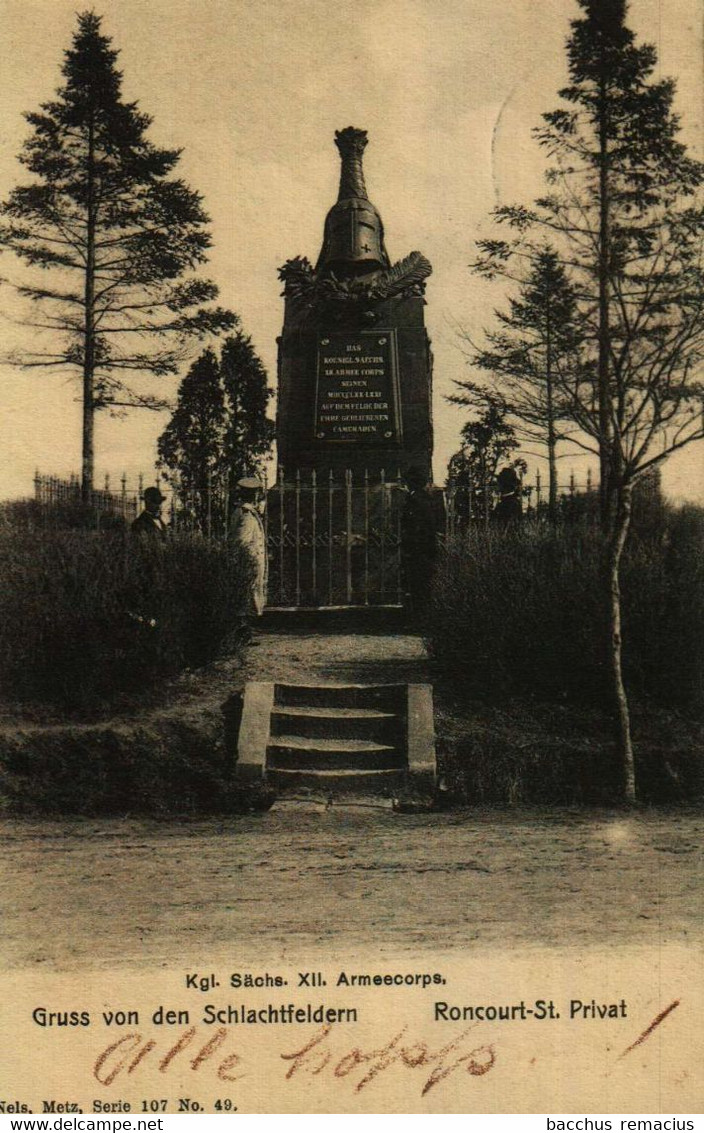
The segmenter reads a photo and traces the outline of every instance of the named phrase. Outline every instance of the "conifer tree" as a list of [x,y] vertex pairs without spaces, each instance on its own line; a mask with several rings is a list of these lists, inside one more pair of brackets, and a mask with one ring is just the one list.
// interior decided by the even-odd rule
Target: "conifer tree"
[[94,12],[84,12],[62,66],[63,82],[54,99],[26,117],[33,130],[19,157],[33,180],[14,189],[3,206],[0,242],[28,266],[17,288],[40,313],[26,322],[44,336],[12,359],[26,367],[65,368],[81,375],[83,412],[82,481],[85,494],[92,487],[94,460],[94,414],[102,408],[161,408],[165,400],[133,387],[129,376],[175,374],[196,338],[234,326],[235,315],[211,304],[218,294],[214,283],[198,277],[195,270],[206,260],[210,241],[202,199],[181,180],[171,176],[179,160],[180,150],[157,148],[146,138],[151,119],[122,97],[116,52],[100,30],[101,20]]
[[549,191],[531,207],[503,206],[494,211],[498,221],[514,229],[515,239],[480,241],[484,274],[515,276],[515,256],[537,258],[547,238],[557,250],[579,300],[579,319],[594,381],[584,383],[584,369],[566,389],[577,425],[591,438],[600,458],[602,510],[605,527],[615,519],[622,487],[670,452],[702,434],[696,427],[701,390],[693,380],[701,348],[702,291],[701,242],[703,211],[693,198],[703,179],[704,165],[690,158],[678,137],[679,120],[672,107],[675,89],[672,80],[652,80],[657,56],[652,45],[638,45],[626,22],[625,0],[578,0],[584,17],[573,21],[567,50],[570,84],[559,92],[566,105],[546,114],[535,134],[553,163],[547,174]]
[[638,45],[626,22],[625,0],[578,0],[583,15],[573,22],[567,49],[570,82],[560,93],[565,105],[545,115],[536,136],[553,161],[548,174],[549,191],[532,206],[503,206],[494,212],[497,220],[513,229],[513,239],[482,241],[487,273],[507,274],[515,257],[534,257],[547,238],[557,250],[575,289],[583,338],[583,362],[563,385],[573,420],[599,453],[602,516],[608,544],[604,578],[609,616],[608,656],[626,801],[636,798],[635,768],[628,703],[622,673],[620,566],[629,528],[634,484],[672,453],[704,437],[704,387],[700,378],[704,351],[704,281],[703,258],[704,209],[695,196],[704,179],[704,166],[690,157],[679,138],[679,120],[673,110],[674,82],[653,79],[657,57],[652,45]]
[[[572,370],[580,364],[580,334],[576,317],[576,297],[555,250],[546,247],[539,252],[526,275],[517,275],[518,288],[516,296],[509,299],[508,310],[495,312],[500,329],[487,331],[485,345],[477,346],[465,335],[470,347],[469,360],[472,366],[485,372],[494,389],[502,395],[522,437],[547,449],[549,476],[549,516],[554,520],[557,514],[558,481],[557,476],[557,443],[571,432],[571,405],[564,392]],[[476,384],[458,381],[456,386],[470,393],[470,404]],[[449,398],[455,403],[468,404],[466,394],[460,393]],[[480,260],[475,269],[481,273],[484,265]]]
[[271,447],[275,425],[265,414],[272,391],[268,388],[266,372],[252,345],[250,338],[239,331],[224,341],[219,361],[212,349],[206,349],[190,368],[179,388],[177,405],[157,444],[159,462],[186,507],[193,505],[201,528],[206,530],[206,515],[225,521],[223,510],[228,495],[242,476],[256,474]]
[[250,337],[238,331],[236,335],[226,338],[221,353],[221,374],[227,402],[227,424],[225,436],[225,457],[234,484],[240,477],[255,472],[270,449],[274,436],[274,422],[267,417],[267,407],[273,392],[267,385],[267,374],[253,347]]
[[212,349],[207,348],[191,366],[179,387],[177,405],[168,424],[157,442],[159,461],[168,470],[167,476],[182,493],[196,490],[205,491],[208,485],[219,477],[224,468],[225,402],[218,360]]
[[[676,259],[699,254],[689,231],[697,210],[678,211],[678,201],[693,194],[702,181],[703,165],[689,158],[684,145],[678,140],[679,120],[672,108],[675,86],[671,80],[652,81],[657,59],[653,45],[636,45],[634,33],[626,25],[626,0],[579,0],[585,17],[574,21],[567,49],[570,83],[559,94],[570,105],[544,115],[544,126],[537,131],[539,142],[557,162],[549,177],[556,190],[537,203],[544,221],[569,239],[569,255],[587,293],[595,297],[593,325],[597,340],[598,435],[604,520],[616,506],[624,458],[621,441],[628,418],[621,405],[632,359],[637,366],[642,347],[661,322],[662,308],[676,302]],[[671,258],[663,244],[672,229],[677,251]]]

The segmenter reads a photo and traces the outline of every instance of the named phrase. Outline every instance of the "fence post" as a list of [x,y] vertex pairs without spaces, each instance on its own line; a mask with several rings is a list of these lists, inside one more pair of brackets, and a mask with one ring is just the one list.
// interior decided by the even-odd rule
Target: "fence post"
[[295,482],[295,582],[296,604],[299,607],[301,603],[301,583],[300,560],[300,510],[301,484],[300,469],[297,468]]
[[283,606],[285,595],[284,564],[284,544],[285,526],[284,509],[285,505],[284,474],[283,468],[280,468],[278,480],[279,494],[279,565],[280,575],[279,579],[280,599]]
[[311,476],[312,508],[312,583],[313,601],[316,605],[318,600],[317,593],[317,472],[313,468]]
[[364,476],[364,602],[365,606],[369,605],[369,472],[365,467]]
[[346,509],[346,589],[347,603],[351,605],[352,597],[352,558],[351,554],[352,542],[352,469],[345,469]]
[[334,545],[333,540],[333,501],[334,483],[333,470],[330,468],[328,479],[328,547],[329,551],[328,558],[328,604],[332,606],[333,592],[333,549]]
[[380,473],[381,513],[380,565],[380,595],[383,602],[386,587],[386,541],[387,519],[387,504],[386,491],[385,470],[381,468]]
[[403,584],[401,563],[402,551],[401,543],[402,539],[401,507],[399,502],[401,497],[401,493],[404,485],[400,469],[398,469],[396,486],[397,490],[396,523],[397,566],[396,573],[396,596],[398,604],[403,604]]

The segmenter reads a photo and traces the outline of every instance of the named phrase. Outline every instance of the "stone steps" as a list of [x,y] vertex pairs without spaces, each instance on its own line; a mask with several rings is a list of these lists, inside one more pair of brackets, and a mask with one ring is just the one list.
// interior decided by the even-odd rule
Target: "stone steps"
[[405,745],[405,730],[400,710],[403,702],[402,686],[364,686],[352,684],[294,685],[276,684],[275,688],[266,758],[266,779],[277,790],[318,788],[324,792],[343,793],[365,791],[374,794],[398,791],[407,768]]
[[271,714],[271,736],[292,735],[311,738],[366,739],[394,746],[401,739],[402,720],[399,714],[370,708],[335,708],[295,706],[291,707],[280,707],[275,705]]
[[319,791],[328,797],[338,793],[395,796],[413,783],[414,788],[427,794],[433,790],[435,773],[431,688],[426,685],[367,685],[347,683],[294,684],[250,682],[247,686],[239,736],[237,773],[239,777],[259,777],[279,793],[302,788]]
[[267,781],[281,793],[302,788],[324,794],[343,794],[347,796],[352,793],[366,797],[370,795],[380,795],[386,797],[397,794],[405,785],[407,777],[403,769],[375,768],[364,772],[352,770],[305,770],[276,768],[267,773]]
[[401,684],[383,685],[341,684],[328,683],[324,684],[275,684],[275,708],[302,707],[310,709],[317,707],[334,708],[363,708],[394,712],[402,711],[406,686]]
[[406,761],[402,752],[392,746],[377,743],[367,740],[333,738],[329,739],[292,736],[278,736],[271,739],[267,747],[267,771],[292,770],[306,770],[362,772],[406,768]]

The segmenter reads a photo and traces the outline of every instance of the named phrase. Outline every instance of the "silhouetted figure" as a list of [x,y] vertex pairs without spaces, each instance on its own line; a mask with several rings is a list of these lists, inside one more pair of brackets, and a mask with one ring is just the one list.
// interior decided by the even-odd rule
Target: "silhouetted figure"
[[506,467],[497,475],[497,482],[501,495],[500,501],[496,505],[491,514],[491,522],[496,525],[505,528],[521,522],[522,518],[521,486],[519,476],[512,467]]
[[161,511],[162,505],[166,498],[157,487],[148,487],[144,492],[144,510],[136,517],[131,526],[132,533],[146,536],[153,539],[164,541],[167,536],[166,526],[161,517]]
[[428,484],[426,474],[419,468],[410,468],[406,476],[408,492],[401,518],[401,558],[403,581],[409,611],[415,616],[429,603],[438,550],[438,509],[435,495]]

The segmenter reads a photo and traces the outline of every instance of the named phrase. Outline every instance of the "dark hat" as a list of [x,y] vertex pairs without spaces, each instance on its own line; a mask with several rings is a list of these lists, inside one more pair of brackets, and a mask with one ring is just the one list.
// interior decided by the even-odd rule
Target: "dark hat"
[[428,482],[428,476],[426,472],[423,468],[414,465],[408,468],[405,478],[407,483],[411,489],[419,489],[427,486]]
[[163,495],[158,487],[154,486],[149,486],[144,491],[144,499],[145,503],[161,503],[166,500],[166,496]]
[[520,480],[518,475],[514,468],[510,467],[505,467],[497,474],[497,483],[501,492],[507,494],[516,491],[520,485]]

